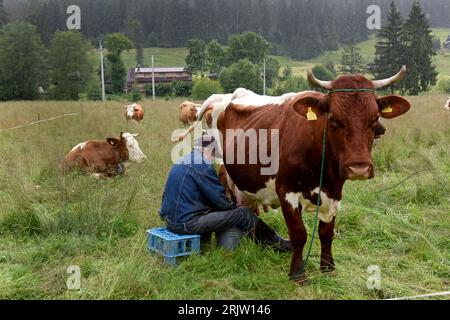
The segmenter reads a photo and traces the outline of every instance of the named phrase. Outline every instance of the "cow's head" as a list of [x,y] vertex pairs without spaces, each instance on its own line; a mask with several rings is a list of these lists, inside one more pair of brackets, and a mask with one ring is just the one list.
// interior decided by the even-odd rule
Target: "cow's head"
[[121,133],[119,139],[111,138],[107,139],[108,143],[110,144],[118,150],[121,160],[124,161],[128,160],[134,162],[140,163],[144,161],[146,157],[143,153],[140,148],[137,140],[135,138],[140,134]]
[[340,175],[343,179],[362,180],[373,178],[374,172],[371,152],[374,139],[385,131],[380,122],[379,118],[391,119],[404,114],[410,109],[410,103],[405,99],[396,95],[392,95],[379,98],[373,91],[365,91],[364,89],[376,90],[386,87],[402,79],[407,71],[405,66],[398,74],[388,79],[376,81],[371,81],[360,75],[350,75],[342,76],[333,81],[322,81],[315,78],[312,72],[308,72],[308,79],[311,85],[328,90],[328,94],[319,93],[301,96],[292,102],[294,110],[302,116],[312,121],[321,116],[328,117],[328,145],[331,150],[327,151],[328,157],[332,157],[339,162]]
[[107,140],[108,144],[109,144],[113,147],[117,162],[123,162],[128,160],[129,158],[129,152],[127,146],[126,140],[125,139],[121,133],[119,138],[108,138]]
[[136,103],[133,103],[133,104],[125,106],[124,107],[126,110],[126,115],[128,119],[132,119],[133,117],[136,106]]

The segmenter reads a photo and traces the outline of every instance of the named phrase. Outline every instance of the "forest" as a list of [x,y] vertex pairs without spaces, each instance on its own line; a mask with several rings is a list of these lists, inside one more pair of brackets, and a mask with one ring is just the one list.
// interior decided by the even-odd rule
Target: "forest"
[[[247,31],[253,31],[259,33],[272,44],[272,54],[286,55],[298,59],[315,57],[324,51],[337,49],[338,45],[366,40],[372,31],[367,28],[366,23],[370,13],[366,13],[369,5],[380,5],[384,25],[391,0],[342,0],[338,1],[320,0],[50,0],[42,1],[20,0],[5,0],[4,4],[10,20],[23,20],[35,24],[45,43],[49,43],[55,30],[66,30],[67,6],[75,4],[81,7],[81,25],[83,34],[92,41],[102,39],[105,35],[115,32],[123,32],[135,41],[136,36],[143,47],[183,47],[190,38],[198,38],[206,41],[217,39],[224,45],[227,41],[230,35]],[[450,20],[447,14],[450,10],[450,0],[423,0],[422,6],[430,21],[431,27],[450,27]],[[402,14],[407,15],[414,0],[397,0],[396,4]]]

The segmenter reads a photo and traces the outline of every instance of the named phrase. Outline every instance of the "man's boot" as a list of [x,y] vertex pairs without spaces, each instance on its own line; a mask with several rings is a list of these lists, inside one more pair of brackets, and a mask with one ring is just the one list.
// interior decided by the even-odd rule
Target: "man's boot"
[[280,252],[292,252],[292,247],[290,241],[282,238],[271,228],[261,219],[258,219],[255,225],[254,229],[255,241],[259,243],[268,245],[272,247],[276,250]]

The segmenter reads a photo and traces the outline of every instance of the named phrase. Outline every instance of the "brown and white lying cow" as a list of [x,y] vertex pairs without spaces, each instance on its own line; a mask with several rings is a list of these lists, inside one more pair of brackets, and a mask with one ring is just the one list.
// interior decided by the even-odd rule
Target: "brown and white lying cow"
[[143,162],[147,158],[140,149],[136,138],[139,134],[121,133],[118,138],[109,138],[105,140],[90,140],[79,144],[72,149],[64,158],[61,165],[64,174],[73,169],[78,169],[87,174],[90,174],[98,178],[103,177],[113,177],[124,172],[126,167],[128,167],[132,162],[139,163]]
[[134,103],[132,104],[124,107],[126,110],[125,116],[128,124],[129,119],[130,120],[134,120],[138,122],[139,123],[143,120],[144,116],[144,111],[141,105]]
[[[308,72],[308,79],[311,85],[325,89],[329,93],[311,92],[301,92],[291,99],[279,105],[272,104],[252,106],[229,103],[218,116],[217,127],[223,137],[223,157],[226,171],[235,186],[251,200],[274,207],[281,207],[284,215],[293,249],[292,259],[289,274],[292,280],[302,282],[306,280],[302,255],[307,238],[306,230],[301,217],[302,212],[314,210],[320,196],[319,219],[319,236],[321,243],[321,270],[334,269],[334,263],[331,247],[334,234],[334,226],[342,195],[343,184],[348,180],[366,180],[374,177],[374,168],[371,156],[371,151],[375,137],[379,134],[379,118],[391,119],[402,115],[410,109],[410,103],[405,99],[396,95],[378,97],[373,90],[385,88],[403,79],[406,73],[406,66],[397,75],[385,80],[370,81],[361,75],[350,75],[342,76],[333,81],[322,81],[315,78],[312,72]],[[276,155],[275,160],[277,170],[271,172],[272,163],[263,162],[258,156],[256,163],[248,163],[249,156],[257,154],[261,147],[260,138],[263,134],[267,136],[265,149]],[[326,143],[324,177],[322,190],[319,195],[319,183],[321,171],[322,144],[326,127]],[[245,132],[256,132],[256,139],[251,143],[246,143],[249,138]],[[234,151],[239,142],[245,146],[243,154]],[[243,155],[247,162],[239,163],[236,159]],[[268,132],[278,134],[278,140],[273,138]],[[227,130],[232,133],[243,132],[245,134],[227,134]]]
[[444,109],[450,111],[450,97],[448,97],[448,100],[444,106]]

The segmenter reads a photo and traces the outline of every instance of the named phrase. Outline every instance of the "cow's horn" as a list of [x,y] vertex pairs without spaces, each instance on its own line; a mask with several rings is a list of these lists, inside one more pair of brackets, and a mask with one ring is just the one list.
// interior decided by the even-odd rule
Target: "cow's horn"
[[313,73],[312,70],[308,70],[307,72],[307,76],[309,83],[312,87],[319,87],[327,90],[331,90],[332,88],[332,82],[330,81],[323,81],[316,78]]
[[373,89],[378,90],[376,89],[381,89],[383,88],[391,85],[402,80],[405,77],[407,69],[405,65],[403,65],[400,71],[395,75],[393,77],[381,80],[378,80],[372,81],[373,85]]

